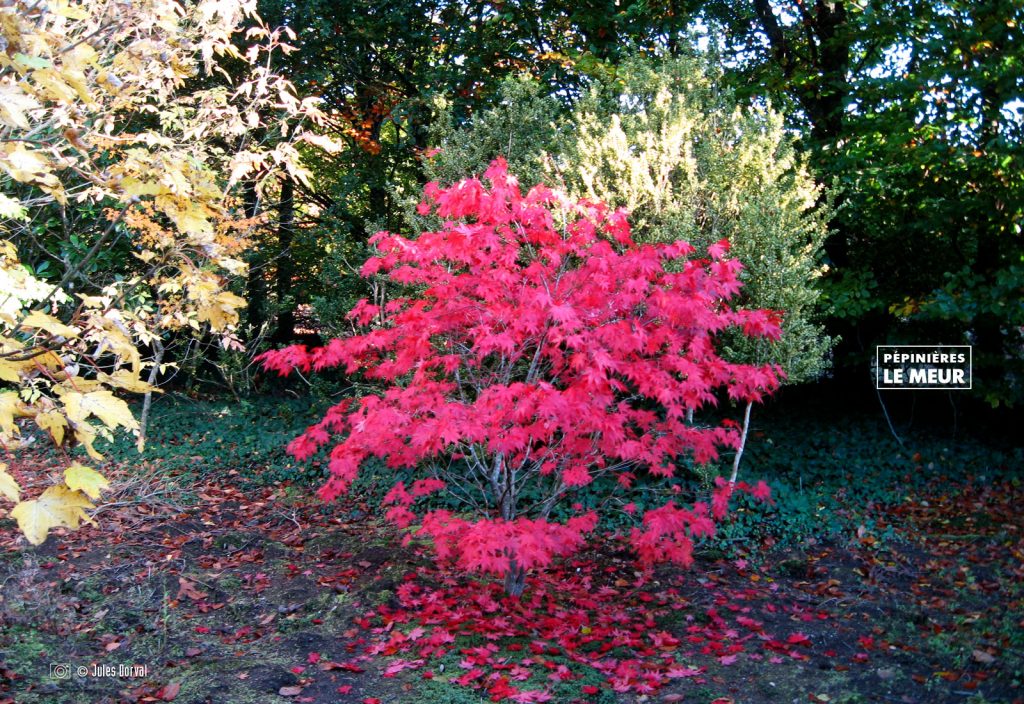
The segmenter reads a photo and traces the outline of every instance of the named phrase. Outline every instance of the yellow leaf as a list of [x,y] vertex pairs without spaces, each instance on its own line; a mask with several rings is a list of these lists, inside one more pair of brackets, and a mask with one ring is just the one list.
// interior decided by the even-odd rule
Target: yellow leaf
[[114,396],[112,392],[105,389],[101,389],[87,393],[69,392],[64,394],[62,399],[66,407],[68,418],[74,422],[84,421],[91,416],[95,416],[111,430],[121,426],[131,430],[137,429],[138,424],[126,402]]
[[218,293],[210,303],[198,308],[197,313],[199,321],[209,323],[213,330],[219,332],[232,325],[236,325],[239,319],[238,308],[246,307],[246,301],[237,295],[226,291]]
[[70,19],[79,20],[84,20],[89,18],[89,12],[81,7],[73,6],[66,0],[59,0],[51,5],[51,6],[59,16]]
[[[51,371],[65,370],[68,365],[55,350],[47,350],[32,358],[29,363],[33,369],[38,370],[44,368]],[[40,348],[36,348],[36,352]]]
[[67,338],[73,338],[78,336],[80,331],[76,328],[71,327],[64,324],[54,317],[40,311],[33,311],[23,319],[22,324],[25,327],[40,329],[50,333],[56,336],[61,336]]
[[20,143],[8,147],[5,160],[0,157],[0,163],[15,180],[25,182],[41,181],[55,178],[50,174],[51,168],[49,161],[41,152],[27,150]]
[[19,502],[10,512],[10,516],[16,520],[21,531],[33,545],[39,545],[44,542],[50,529],[61,526],[77,529],[82,521],[92,522],[83,509],[95,508],[84,495],[63,485],[50,486],[38,499]]
[[0,218],[14,220],[28,220],[28,216],[24,207],[19,200],[10,197],[0,192]]
[[19,373],[22,367],[22,363],[12,363],[2,359],[0,359],[0,380],[16,383],[20,382],[21,378]]
[[19,528],[29,542],[36,546],[44,542],[50,529],[59,525],[55,518],[36,500],[32,500],[18,503],[10,512],[10,517],[16,520]]
[[137,196],[154,196],[166,193],[168,189],[164,186],[157,182],[145,182],[133,177],[126,177],[121,182],[121,188],[126,195]]
[[[8,359],[0,359],[0,379],[17,383],[22,380],[21,375],[37,373],[44,370],[54,372],[64,369],[65,363],[57,353],[51,350],[43,350],[39,347],[31,348],[31,354],[25,354],[25,358],[15,361]],[[6,344],[4,339],[0,337],[0,354],[7,354],[16,351],[20,348],[10,344]]]
[[98,55],[95,49],[89,43],[80,43],[69,51],[64,53],[64,61],[66,66],[72,66],[77,69],[83,69],[89,66],[98,68]]
[[64,71],[61,75],[65,82],[74,89],[78,96],[83,102],[88,103],[92,101],[92,96],[88,88],[87,81],[83,73],[79,70],[72,70],[69,66],[65,65]]
[[[16,383],[20,383],[21,379],[21,373],[26,365],[26,361],[13,361],[0,357],[0,380]],[[18,341],[4,336],[0,336],[0,353],[5,355],[22,350],[25,347]],[[17,317],[13,317],[9,320],[3,319],[12,329],[17,323]]]
[[39,97],[51,99],[63,103],[72,103],[76,96],[76,91],[70,86],[62,75],[52,68],[44,68],[32,71],[31,78],[37,88],[36,93]]
[[92,424],[85,422],[80,422],[75,424],[74,431],[75,437],[84,447],[89,457],[96,461],[103,461],[103,456],[95,449],[94,445],[97,435],[97,430]]
[[313,145],[318,147],[329,154],[333,154],[340,151],[345,147],[342,143],[326,135],[318,134],[307,131],[299,135],[298,138]]
[[95,312],[89,316],[89,326],[94,330],[86,336],[91,340],[100,342],[104,348],[108,348],[122,360],[128,360],[134,370],[138,371],[141,367],[141,357],[131,338],[119,327],[119,323]]
[[[2,334],[0,334],[0,352],[5,353],[24,349],[24,345],[20,341]],[[9,321],[12,328],[17,324],[17,320],[13,318]]]
[[20,487],[17,482],[7,471],[7,465],[0,462],[0,495],[4,496],[14,503],[20,502]]
[[125,369],[121,369],[109,375],[101,372],[97,376],[97,380],[105,384],[136,393],[145,393],[149,392],[162,393],[161,390],[140,379],[137,374],[132,373]]
[[110,298],[99,296],[91,296],[78,293],[79,294],[74,294],[79,297],[86,308],[105,308],[110,302]]
[[99,499],[103,489],[109,488],[109,482],[103,475],[90,468],[75,461],[64,473],[65,482],[70,489],[80,491],[92,499]]
[[228,257],[218,258],[217,263],[231,274],[238,276],[244,275],[248,270],[248,264],[242,261]]
[[207,210],[202,204],[193,199],[185,198],[169,195],[162,195],[155,199],[155,205],[170,218],[181,233],[189,235],[212,237],[214,230],[213,226],[209,220]]
[[67,421],[63,414],[57,411],[47,411],[37,415],[35,419],[39,428],[49,432],[58,446],[62,444],[65,431],[67,427]]
[[15,418],[24,417],[30,415],[20,398],[17,392],[9,391],[0,393],[0,433],[9,436],[15,436],[19,435],[19,430],[14,421]]
[[163,174],[160,181],[170,192],[176,195],[186,197],[190,196],[192,192],[192,185],[179,168],[170,165]]
[[16,128],[26,130],[30,130],[30,123],[24,112],[38,108],[39,103],[32,97],[24,93],[18,84],[0,84],[0,122]]
[[234,184],[251,172],[257,169],[263,165],[264,159],[261,155],[248,152],[242,152],[233,156],[231,160],[231,170],[229,178],[229,183]]
[[72,376],[53,386],[52,390],[56,396],[62,397],[69,393],[78,393],[83,394],[103,388],[103,385],[98,381],[94,379],[87,379],[77,376]]

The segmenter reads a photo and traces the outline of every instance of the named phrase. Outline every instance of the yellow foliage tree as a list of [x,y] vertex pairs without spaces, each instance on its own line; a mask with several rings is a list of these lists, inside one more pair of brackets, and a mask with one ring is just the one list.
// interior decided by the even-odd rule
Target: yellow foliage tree
[[[102,3],[70,0],[15,0],[0,7],[0,385],[0,441],[10,456],[21,446],[27,423],[60,445],[80,444],[95,462],[102,459],[93,442],[121,428],[138,434],[139,424],[125,401],[113,392],[150,393],[161,359],[146,362],[144,350],[162,349],[161,336],[176,330],[210,331],[226,346],[237,345],[234,330],[245,301],[225,288],[231,276],[244,274],[245,229],[251,223],[236,215],[235,187],[243,180],[252,189],[277,171],[303,182],[308,176],[298,161],[298,143],[323,141],[306,128],[323,119],[313,103],[297,99],[292,86],[272,69],[275,54],[289,51],[290,29],[268,29],[255,13],[255,0],[146,0]],[[22,488],[5,465],[0,465],[0,496],[16,504],[10,513],[30,543],[40,544],[53,526],[78,527],[108,482],[99,472],[75,462],[35,499],[22,499]],[[76,257],[50,255],[57,265],[43,271],[25,256],[48,252],[39,238],[74,239],[88,229],[88,243]],[[94,269],[103,253],[125,243],[135,260],[129,276],[105,277]]]

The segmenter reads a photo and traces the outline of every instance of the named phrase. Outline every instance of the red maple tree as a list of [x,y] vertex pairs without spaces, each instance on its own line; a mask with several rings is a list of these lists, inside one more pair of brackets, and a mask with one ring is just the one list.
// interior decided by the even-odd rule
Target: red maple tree
[[[380,308],[363,299],[349,315],[367,331],[311,350],[299,345],[265,353],[262,364],[282,374],[339,367],[380,384],[380,393],[343,400],[288,447],[300,461],[331,442],[330,477],[319,493],[327,501],[346,491],[368,457],[383,458],[390,468],[414,468],[423,476],[408,486],[398,481],[385,499],[388,518],[403,528],[419,521],[418,534],[431,537],[440,560],[452,559],[466,569],[504,576],[508,594],[521,594],[526,572],[578,549],[599,519],[592,511],[560,523],[548,520],[557,503],[602,475],[614,474],[627,486],[640,471],[669,479],[684,454],[704,463],[738,440],[733,427],[701,427],[688,421],[693,410],[714,402],[721,391],[736,400],[757,400],[779,384],[779,369],[729,363],[715,352],[716,333],[737,325],[748,335],[779,336],[778,318],[772,311],[733,310],[726,302],[740,290],[740,263],[727,257],[728,243],[713,245],[702,259],[687,242],[639,246],[631,240],[626,214],[589,201],[573,202],[541,185],[524,195],[500,158],[484,175],[491,187],[471,178],[445,189],[429,183],[418,211],[440,217],[441,227],[412,239],[381,231],[371,240],[380,252],[362,267],[364,276],[382,275],[409,292]],[[648,512],[631,537],[642,561],[691,562],[692,537],[712,533],[735,488],[766,498],[768,487],[719,482],[711,505],[666,506]],[[418,499],[443,489],[475,512],[474,520],[441,509],[414,514]]]

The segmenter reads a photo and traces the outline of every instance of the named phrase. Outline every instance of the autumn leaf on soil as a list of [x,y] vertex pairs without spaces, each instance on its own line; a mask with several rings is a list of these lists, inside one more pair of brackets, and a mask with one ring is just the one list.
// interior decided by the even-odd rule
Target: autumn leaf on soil
[[788,637],[787,642],[792,645],[805,646],[810,646],[811,642],[808,635],[798,632],[792,634]]
[[183,596],[196,601],[203,599],[207,597],[207,593],[199,591],[194,584],[182,577],[179,577],[179,591],[177,597],[180,600]]
[[171,683],[164,686],[157,694],[158,698],[163,701],[173,701],[179,694],[181,686],[179,683]]

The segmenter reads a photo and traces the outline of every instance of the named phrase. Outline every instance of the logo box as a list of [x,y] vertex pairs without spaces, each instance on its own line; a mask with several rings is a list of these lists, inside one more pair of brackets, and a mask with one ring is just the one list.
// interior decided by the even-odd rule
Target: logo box
[[972,349],[970,345],[893,345],[876,347],[875,374],[877,390],[968,390],[972,388]]

